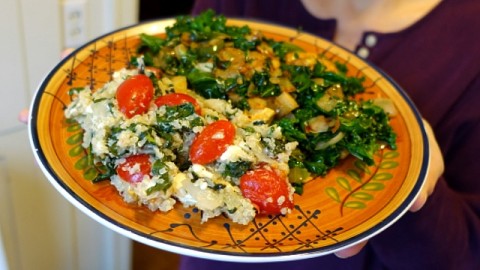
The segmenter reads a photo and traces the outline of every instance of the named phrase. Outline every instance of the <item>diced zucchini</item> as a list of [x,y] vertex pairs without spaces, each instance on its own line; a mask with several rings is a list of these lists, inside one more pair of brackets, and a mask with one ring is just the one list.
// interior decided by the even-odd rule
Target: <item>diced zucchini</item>
[[309,129],[310,132],[315,133],[319,133],[328,131],[329,127],[329,124],[327,120],[324,115],[319,115],[308,120],[307,122]]
[[267,102],[265,99],[258,97],[253,97],[248,99],[248,103],[251,109],[257,110],[260,109],[264,109],[266,106],[267,108]]
[[310,172],[305,168],[297,167],[290,168],[290,169],[288,177],[290,182],[293,183],[304,183],[310,180],[311,178]]
[[288,114],[294,110],[295,109],[299,107],[299,105],[295,99],[290,94],[286,92],[282,92],[281,94],[276,97],[275,96],[274,104],[277,111],[278,117],[282,117]]
[[175,91],[176,92],[180,93],[185,92],[185,91],[187,88],[187,80],[185,76],[175,76],[171,78],[172,84]]

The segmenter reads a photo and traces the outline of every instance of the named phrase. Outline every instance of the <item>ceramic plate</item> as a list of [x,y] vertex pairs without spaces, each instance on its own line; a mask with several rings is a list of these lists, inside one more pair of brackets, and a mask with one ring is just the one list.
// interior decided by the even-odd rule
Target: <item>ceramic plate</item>
[[258,262],[295,260],[328,254],[374,236],[392,224],[404,214],[412,203],[423,183],[428,160],[428,147],[420,116],[406,94],[389,78],[378,69],[342,48],[321,38],[292,29],[264,23],[234,19],[228,20],[230,25],[248,25],[253,29],[259,29],[272,39],[289,40],[309,51],[321,53],[348,66],[350,75],[366,77],[364,84],[367,90],[361,98],[387,97],[393,101],[399,114],[390,122],[398,136],[398,149],[394,151],[385,149],[377,154],[375,165],[370,167],[352,158],[347,159],[325,177],[308,183],[302,196],[294,195],[295,207],[291,214],[284,216],[269,216],[256,218],[250,225],[238,225],[223,217],[218,217],[200,225],[200,212],[194,208],[184,208],[179,204],[169,213],[152,212],[145,207],[125,203],[115,189],[106,181],[95,184],[88,180],[96,175],[96,170],[88,165],[88,160],[81,146],[82,132],[78,125],[66,120],[63,113],[66,104],[70,103],[69,88],[90,85],[94,90],[111,79],[113,71],[129,65],[131,57],[135,55],[140,33],[162,34],[166,26],[173,24],[173,19],[145,23],[119,30],[91,41],[60,62],[43,81],[35,95],[31,108],[31,120],[29,124],[32,147],[37,160],[48,179],[62,195],[82,211],[109,228],[135,240],[158,248],[181,254],[211,259],[246,262]]

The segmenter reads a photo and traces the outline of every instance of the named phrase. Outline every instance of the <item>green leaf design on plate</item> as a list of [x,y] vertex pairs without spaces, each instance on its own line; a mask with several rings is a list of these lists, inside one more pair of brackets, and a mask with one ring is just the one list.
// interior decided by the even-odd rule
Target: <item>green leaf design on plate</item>
[[366,208],[366,204],[362,202],[358,201],[351,201],[344,204],[344,206],[348,208],[357,209],[362,209]]
[[77,133],[71,136],[67,139],[67,144],[72,145],[78,144],[81,143],[81,142],[83,138],[83,133]]
[[332,187],[327,187],[325,190],[326,194],[331,198],[337,202],[341,202],[340,197],[336,189]]
[[[376,166],[369,166],[360,160],[354,161],[353,166],[344,172],[350,177],[336,177],[336,184],[349,193],[340,198],[337,190],[331,187],[326,190],[328,195],[333,199],[341,203],[340,215],[343,215],[343,208],[357,209],[360,210],[366,208],[367,206],[366,202],[375,200],[375,192],[382,191],[387,187],[388,181],[394,179],[394,173],[385,170],[393,169],[399,166],[399,162],[394,160],[400,156],[399,151],[388,151],[384,152],[379,152],[377,156],[380,160]],[[353,180],[361,185],[355,184],[352,180]]]
[[392,169],[398,166],[399,164],[398,162],[392,161],[383,161],[385,162],[381,162],[381,164],[379,166],[380,169]]
[[94,180],[97,175],[98,175],[98,171],[93,167],[92,167],[88,168],[88,169],[84,171],[84,177],[85,179],[90,181]]
[[383,159],[391,159],[399,157],[399,155],[400,155],[398,151],[390,151],[392,152],[387,152],[383,154]]
[[68,137],[66,141],[68,145],[72,145],[72,148],[68,151],[69,157],[75,157],[82,156],[74,163],[74,168],[78,170],[83,170],[83,177],[87,180],[92,181],[98,176],[99,172],[96,168],[93,163],[93,156],[84,149],[81,144],[83,140],[83,131],[79,132],[77,131],[82,130],[80,125],[74,120],[66,119],[66,123],[70,125],[66,128],[68,132],[76,132],[76,133]]
[[75,132],[76,131],[81,130],[81,126],[77,124],[76,125],[72,125],[68,127],[67,126],[67,131],[71,132]]
[[73,157],[77,156],[83,153],[84,152],[84,148],[80,145],[78,145],[70,149],[69,154],[72,158]]
[[352,194],[353,199],[354,198],[367,201],[375,199],[374,198],[374,196],[368,193],[359,191]]
[[351,191],[352,190],[349,182],[346,178],[342,177],[337,177],[336,182],[344,189],[348,191]]
[[68,119],[67,117],[66,122],[68,124],[77,124],[76,120],[72,119]]
[[386,187],[385,186],[383,183],[377,182],[369,182],[362,186],[363,191],[364,190],[371,191],[377,191],[382,190]]
[[348,171],[347,169],[347,174],[357,182],[361,183],[361,177],[359,172],[353,169],[349,169]]
[[75,164],[74,167],[79,170],[83,170],[87,168],[89,164],[89,161],[87,156],[85,156],[81,157]]
[[377,173],[373,178],[373,180],[377,180],[382,181],[391,180],[393,178],[393,174],[386,172],[380,172],[382,173]]
[[354,163],[355,167],[359,169],[360,171],[365,173],[367,174],[371,174],[371,172],[366,163],[359,160],[356,160]]

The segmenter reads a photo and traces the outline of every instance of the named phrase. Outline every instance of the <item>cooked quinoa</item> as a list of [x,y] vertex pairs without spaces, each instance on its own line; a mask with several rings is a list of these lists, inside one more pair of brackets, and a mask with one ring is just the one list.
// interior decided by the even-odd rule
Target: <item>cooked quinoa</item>
[[[136,69],[123,69],[114,73],[113,80],[94,91],[88,87],[78,91],[65,111],[65,116],[78,122],[84,131],[82,147],[91,151],[97,163],[116,168],[125,161],[125,157],[136,154],[149,154],[151,163],[162,162],[162,169],[154,175],[146,176],[139,183],[131,183],[123,179],[117,174],[112,174],[109,180],[126,202],[145,205],[152,211],[170,211],[178,201],[186,207],[195,207],[202,211],[202,222],[223,214],[238,224],[248,224],[256,215],[255,207],[249,200],[243,197],[239,187],[239,176],[225,173],[227,166],[243,162],[251,167],[257,164],[267,164],[287,175],[289,171],[288,160],[298,143],[285,141],[280,127],[260,121],[258,115],[254,118],[244,111],[234,108],[228,101],[220,99],[205,99],[186,89],[182,91],[196,98],[202,109],[202,116],[195,113],[182,117],[175,118],[167,123],[172,131],[165,135],[155,131],[154,125],[158,125],[158,120],[167,114],[167,106],[157,107],[153,102],[146,113],[128,119],[119,110],[115,96],[118,86],[127,78],[140,72]],[[221,119],[227,119],[236,126],[235,140],[215,162],[204,165],[183,162],[194,137],[202,131],[204,126]],[[171,182],[166,189],[154,189],[155,185],[164,183],[165,180]],[[132,173],[139,169],[133,166],[127,169]],[[294,189],[290,187],[290,196],[293,196]],[[285,214],[289,212],[289,208],[284,210]],[[280,145],[283,151],[277,151]]]

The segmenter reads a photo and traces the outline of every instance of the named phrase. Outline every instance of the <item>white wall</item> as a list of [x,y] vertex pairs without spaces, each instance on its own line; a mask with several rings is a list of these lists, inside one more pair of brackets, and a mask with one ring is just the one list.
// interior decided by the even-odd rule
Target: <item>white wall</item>
[[[29,106],[32,95],[43,78],[60,59],[60,52],[64,49],[62,19],[62,0],[1,0],[0,33],[2,37],[0,44],[0,83],[0,233],[0,270],[45,269],[129,269],[130,241],[107,229],[74,208],[50,185],[35,163],[29,144],[26,126],[18,122],[17,117],[20,110]],[[87,33],[86,38],[90,39],[120,27],[132,24],[137,21],[137,0],[86,0],[87,14],[86,20]]]

